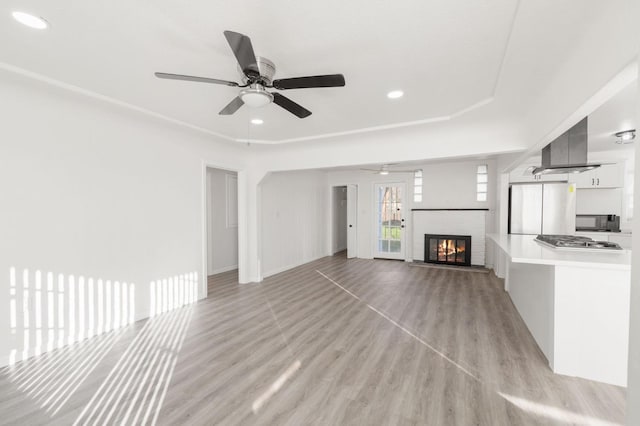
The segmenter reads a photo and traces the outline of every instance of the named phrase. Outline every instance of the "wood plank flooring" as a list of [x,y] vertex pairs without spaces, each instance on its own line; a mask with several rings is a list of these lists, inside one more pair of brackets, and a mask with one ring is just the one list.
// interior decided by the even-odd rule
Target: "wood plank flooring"
[[[442,269],[412,267],[397,261],[349,259],[342,254],[322,259],[266,279],[262,284],[239,285],[235,271],[209,277],[209,299],[138,323],[123,330],[87,340],[0,371],[0,424],[156,424],[177,425],[495,425],[580,424],[609,425],[624,424],[625,392],[622,388],[553,374],[502,287],[502,282],[493,275]],[[82,360],[98,360],[89,368],[81,368]]]

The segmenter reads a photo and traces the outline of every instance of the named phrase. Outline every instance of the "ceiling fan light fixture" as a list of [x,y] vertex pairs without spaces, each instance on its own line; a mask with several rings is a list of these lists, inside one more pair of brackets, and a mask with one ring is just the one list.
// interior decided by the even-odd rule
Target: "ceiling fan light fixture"
[[635,131],[635,129],[630,129],[632,130],[621,131],[614,134],[618,139],[615,142],[618,144],[625,144],[632,143],[636,136]]
[[25,12],[17,11],[12,12],[12,16],[15,20],[24,25],[34,29],[40,29],[40,30],[48,28],[49,24],[46,20],[40,17]]
[[253,108],[257,108],[265,106],[269,104],[273,101],[273,95],[265,90],[260,86],[257,85],[256,87],[248,88],[241,91],[239,96],[246,105]]
[[403,97],[404,93],[403,91],[399,90],[394,90],[389,92],[388,91],[387,97],[390,99],[397,99]]

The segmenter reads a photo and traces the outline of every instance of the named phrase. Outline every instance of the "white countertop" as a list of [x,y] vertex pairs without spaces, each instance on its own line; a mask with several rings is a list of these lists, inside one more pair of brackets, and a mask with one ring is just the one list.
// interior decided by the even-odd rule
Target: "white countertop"
[[600,252],[556,249],[537,243],[534,235],[512,235],[488,234],[487,237],[493,241],[510,257],[512,262],[521,263],[585,267],[630,270],[631,260],[631,251],[614,252],[606,251]]
[[593,234],[612,235],[617,235],[630,236],[633,232],[629,230],[623,230],[618,232],[608,231],[576,231],[576,235],[585,234]]

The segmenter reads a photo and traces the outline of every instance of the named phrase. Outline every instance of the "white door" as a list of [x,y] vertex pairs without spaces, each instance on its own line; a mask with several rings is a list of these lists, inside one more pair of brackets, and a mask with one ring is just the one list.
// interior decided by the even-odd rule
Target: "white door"
[[347,258],[353,258],[357,257],[357,186],[352,184],[347,185]]
[[405,259],[404,235],[405,228],[404,209],[405,211],[404,199],[406,191],[404,183],[375,184],[375,226],[374,257],[378,258],[397,259]]

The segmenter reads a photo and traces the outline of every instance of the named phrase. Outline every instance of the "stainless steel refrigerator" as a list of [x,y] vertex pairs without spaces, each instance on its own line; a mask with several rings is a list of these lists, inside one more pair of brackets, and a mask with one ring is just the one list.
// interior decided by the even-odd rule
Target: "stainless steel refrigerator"
[[510,188],[509,233],[514,234],[546,234],[573,235],[575,231],[576,209],[576,191],[575,184],[563,183],[537,183],[533,184],[512,184]]

